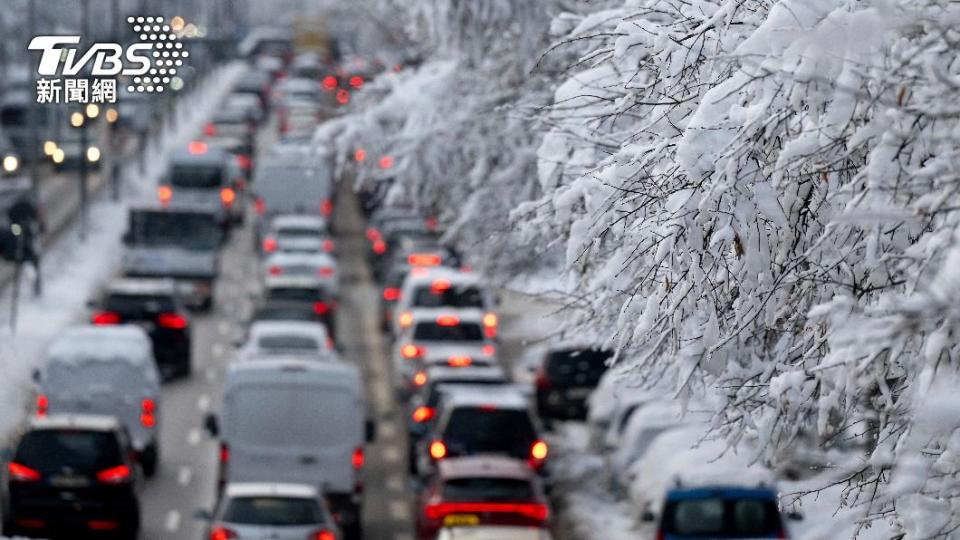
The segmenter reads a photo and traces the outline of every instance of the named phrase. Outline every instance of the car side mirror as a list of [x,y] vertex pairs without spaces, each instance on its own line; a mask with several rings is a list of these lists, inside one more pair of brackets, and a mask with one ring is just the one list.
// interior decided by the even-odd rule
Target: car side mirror
[[219,428],[219,424],[216,414],[209,413],[205,416],[204,423],[204,428],[211,437],[216,438],[218,437],[220,432]]
[[787,519],[793,521],[803,521],[804,517],[800,512],[793,511],[786,514]]
[[194,511],[193,515],[194,519],[202,521],[209,522],[213,521],[213,515],[211,511],[207,509],[201,508]]
[[376,440],[377,430],[375,421],[371,419],[365,419],[365,438],[366,442],[371,443]]

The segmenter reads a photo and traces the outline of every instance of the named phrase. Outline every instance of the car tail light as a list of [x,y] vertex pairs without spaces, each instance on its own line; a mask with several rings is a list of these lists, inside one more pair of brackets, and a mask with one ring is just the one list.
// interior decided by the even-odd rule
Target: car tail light
[[158,315],[157,322],[159,326],[167,329],[180,330],[187,328],[188,322],[186,318],[176,313],[162,313]]
[[408,256],[408,263],[412,266],[438,266],[442,261],[440,256],[436,254],[431,254],[415,253]]
[[121,484],[130,481],[131,477],[131,471],[128,465],[120,465],[118,466],[99,471],[96,475],[97,481],[104,484]]
[[498,316],[490,311],[483,316],[482,321],[484,327],[484,331],[487,338],[495,338],[497,333],[498,321]]
[[141,401],[141,410],[140,421],[143,426],[149,428],[155,427],[156,423],[156,404],[154,400],[149,398],[146,398]]
[[211,137],[216,135],[217,131],[216,126],[212,123],[207,123],[204,127],[203,132],[205,136]]
[[395,159],[391,156],[382,156],[379,161],[378,164],[381,169],[385,170],[389,169],[393,167],[395,163]]
[[24,528],[38,529],[46,527],[46,523],[43,519],[23,518],[19,518],[14,520],[14,524],[19,527]]
[[357,447],[353,452],[351,459],[351,463],[354,469],[358,470],[362,468],[365,462],[365,453],[363,447]]
[[372,246],[372,250],[375,254],[379,255],[383,255],[386,251],[387,247],[386,243],[382,240],[379,239],[374,242]]
[[319,301],[313,304],[313,308],[314,312],[318,315],[325,315],[329,313],[331,309],[331,306],[325,302]]
[[492,357],[495,355],[496,351],[495,347],[490,344],[484,344],[481,350],[483,355],[487,357]]
[[330,91],[334,89],[338,86],[338,82],[336,77],[332,75],[328,75],[322,79],[322,86],[325,90]]
[[539,503],[485,502],[439,502],[426,505],[424,509],[424,514],[428,519],[437,520],[452,514],[516,514],[540,522],[546,521],[549,516],[549,508],[544,504]]
[[437,295],[442,294],[447,291],[451,289],[451,284],[449,280],[441,279],[437,279],[432,282],[430,288],[430,293]]
[[405,311],[400,313],[397,319],[398,325],[402,328],[407,328],[411,326],[413,322],[413,315],[410,311]]
[[440,440],[435,440],[430,443],[429,449],[429,453],[432,459],[436,460],[440,460],[446,457],[448,452],[446,444]]
[[433,419],[436,413],[435,408],[431,407],[423,406],[418,406],[413,412],[411,416],[412,420],[416,423],[423,423]]
[[208,150],[208,144],[202,141],[193,141],[188,144],[188,152],[193,155],[201,155],[206,154]]
[[547,390],[551,388],[552,384],[548,375],[543,367],[542,367],[537,370],[535,378],[535,385],[537,389],[542,390]]
[[9,476],[10,482],[18,482],[25,483],[36,482],[41,479],[41,474],[39,471],[15,462],[9,462],[7,468]]
[[424,356],[425,348],[412,344],[405,344],[400,350],[402,357],[406,359],[412,359]]
[[39,417],[43,417],[47,415],[49,406],[49,401],[47,396],[43,394],[37,395],[36,410],[36,415]]
[[118,530],[120,527],[120,523],[116,521],[102,520],[91,520],[87,522],[87,525],[90,530],[103,531],[107,531]]
[[219,460],[221,464],[225,464],[229,463],[230,459],[230,453],[229,446],[225,444],[221,443],[219,450]]
[[546,459],[548,455],[549,451],[548,445],[545,441],[537,439],[531,446],[530,453],[530,458],[541,462]]
[[325,529],[311,533],[306,540],[336,540],[336,536],[335,533]]
[[211,532],[210,536],[210,540],[228,540],[232,539],[237,538],[237,534],[233,530],[223,527],[215,527]]
[[364,83],[364,79],[360,76],[353,76],[349,78],[349,85],[354,88],[358,89],[362,87]]
[[381,238],[381,233],[375,228],[369,227],[371,228],[367,228],[365,234],[366,238],[372,242]]
[[329,216],[332,214],[334,207],[333,202],[329,199],[324,199],[320,206],[320,211],[323,216]]
[[252,158],[248,155],[241,154],[236,156],[236,162],[239,167],[244,170],[250,170],[252,167]]
[[336,101],[341,105],[347,105],[350,99],[350,95],[348,91],[344,89],[341,89],[336,92]]
[[656,540],[665,540],[665,533],[661,530],[662,531],[658,531],[656,536]]
[[223,206],[228,208],[232,206],[235,201],[236,197],[236,193],[231,187],[225,187],[220,190],[220,199]]
[[397,301],[400,297],[400,288],[388,287],[383,289],[383,293],[382,295],[384,300],[389,301]]
[[327,253],[331,253],[334,251],[335,245],[333,240],[329,239],[325,239],[322,243],[322,247],[323,251]]
[[257,197],[254,201],[254,206],[255,210],[258,215],[263,215],[266,211],[266,205],[264,199],[261,197]]
[[263,250],[268,253],[276,252],[278,246],[276,238],[268,237],[263,240]]
[[277,265],[273,265],[268,268],[268,271],[269,275],[274,276],[278,276],[283,274],[283,268]]
[[121,318],[119,314],[115,312],[108,312],[99,312],[94,314],[91,319],[92,324],[97,325],[113,325],[121,323]]
[[428,377],[425,371],[419,371],[414,375],[412,380],[415,386],[420,387],[424,386],[428,381]]
[[449,356],[447,362],[450,367],[467,367],[472,365],[472,358],[468,356]]
[[436,322],[437,325],[443,327],[452,327],[460,325],[460,320],[458,317],[450,315],[445,315],[437,317]]
[[332,267],[320,267],[317,272],[320,277],[330,278],[334,276],[335,272]]
[[163,204],[169,203],[172,198],[173,192],[172,188],[166,185],[162,185],[157,188],[157,193],[159,201]]
[[430,231],[435,231],[439,225],[437,217],[429,217],[424,220],[425,227]]

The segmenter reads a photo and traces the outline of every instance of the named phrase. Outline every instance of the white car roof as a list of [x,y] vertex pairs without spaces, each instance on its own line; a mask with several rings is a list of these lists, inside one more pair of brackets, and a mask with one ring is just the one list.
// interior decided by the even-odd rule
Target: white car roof
[[153,362],[151,341],[143,329],[133,325],[122,325],[100,326],[87,325],[69,328],[60,334],[48,351],[48,358],[52,361],[63,363],[74,362],[82,362],[92,359],[121,359],[137,365]]
[[30,429],[61,429],[65,428],[80,429],[86,429],[100,431],[110,431],[118,429],[120,425],[119,421],[113,416],[85,414],[79,414],[70,413],[66,414],[52,414],[48,416],[41,417],[33,416],[29,421],[28,425]]
[[286,335],[295,334],[313,337],[318,339],[322,345],[328,336],[325,326],[319,322],[303,321],[281,321],[268,320],[254,322],[250,327],[249,334],[252,342],[266,336],[277,335]]
[[551,534],[545,529],[528,527],[498,526],[471,526],[463,527],[443,528],[437,540],[551,540]]
[[336,260],[330,255],[324,252],[309,253],[297,252],[277,252],[268,256],[265,262],[267,266],[277,265],[282,266],[292,264],[304,264],[320,266],[327,266],[335,268],[337,264]]
[[527,397],[516,386],[506,385],[453,385],[444,388],[444,403],[451,407],[464,407],[492,405],[497,408],[510,409],[528,409],[529,405]]
[[320,362],[290,357],[256,358],[248,361],[231,363],[228,368],[227,375],[227,387],[236,386],[252,383],[259,383],[286,379],[286,375],[295,374],[297,382],[332,385],[349,386],[362,396],[363,390],[360,372],[356,366],[345,362]]
[[327,282],[316,276],[299,276],[284,275],[276,276],[268,275],[265,279],[265,285],[268,289],[275,288],[315,288],[327,285]]
[[176,291],[176,286],[174,280],[165,278],[121,278],[112,280],[109,284],[107,289],[110,294],[166,294],[173,295]]
[[429,381],[436,382],[442,384],[445,380],[456,381],[470,380],[487,381],[502,381],[506,384],[508,382],[505,372],[499,365],[493,364],[494,365],[482,366],[454,367],[443,365],[436,365],[428,367],[426,371]]
[[281,483],[228,483],[225,488],[225,495],[232,498],[239,497],[269,497],[271,496],[293,498],[307,498],[314,499],[319,496],[319,492],[317,488],[313,486],[305,484]]
[[304,228],[315,228],[325,230],[327,229],[327,222],[319,216],[314,216],[299,214],[281,214],[273,218],[270,225],[274,228],[299,227]]
[[470,271],[462,271],[447,267],[441,266],[436,267],[427,267],[428,271],[409,272],[404,283],[404,287],[410,286],[411,287],[430,284],[435,280],[443,279],[449,281],[452,285],[461,287],[468,286],[484,286],[482,278],[478,273]]

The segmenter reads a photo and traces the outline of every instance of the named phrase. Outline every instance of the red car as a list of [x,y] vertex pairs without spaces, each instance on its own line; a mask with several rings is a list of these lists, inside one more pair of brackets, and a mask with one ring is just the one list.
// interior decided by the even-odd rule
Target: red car
[[483,525],[502,525],[536,527],[546,527],[551,514],[538,476],[524,461],[503,457],[479,456],[475,457],[452,458],[441,461],[433,478],[419,496],[416,517],[417,534],[420,540],[435,540],[441,528]]

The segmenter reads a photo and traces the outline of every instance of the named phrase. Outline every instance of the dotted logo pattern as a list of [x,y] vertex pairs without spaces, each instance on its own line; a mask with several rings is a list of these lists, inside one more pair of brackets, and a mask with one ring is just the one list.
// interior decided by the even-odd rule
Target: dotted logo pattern
[[162,17],[132,17],[127,17],[127,22],[132,26],[133,30],[139,37],[140,43],[149,43],[153,45],[151,66],[147,74],[134,77],[131,84],[126,88],[130,92],[163,92],[177,72],[177,68],[183,65],[183,59],[189,57],[189,52],[183,49],[183,44]]

